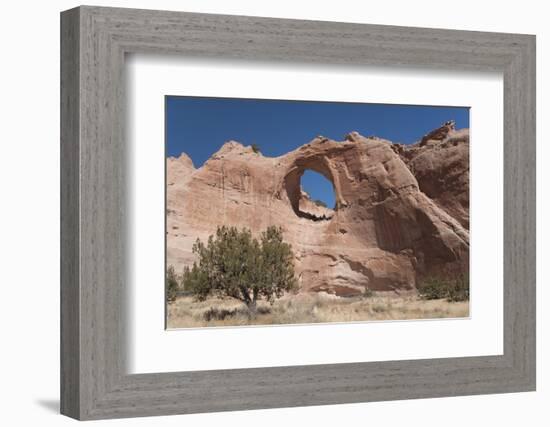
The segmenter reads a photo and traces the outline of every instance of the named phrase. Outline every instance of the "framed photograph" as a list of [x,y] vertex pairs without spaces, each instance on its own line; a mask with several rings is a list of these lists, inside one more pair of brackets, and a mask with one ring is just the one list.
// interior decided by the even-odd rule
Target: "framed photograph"
[[535,390],[535,36],[82,6],[61,13],[61,412],[81,420],[344,403]]

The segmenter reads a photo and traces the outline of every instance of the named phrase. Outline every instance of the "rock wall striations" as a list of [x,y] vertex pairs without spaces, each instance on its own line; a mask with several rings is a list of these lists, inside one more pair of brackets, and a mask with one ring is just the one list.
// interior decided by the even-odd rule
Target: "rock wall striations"
[[[365,137],[355,132],[348,134],[343,141],[335,141],[319,136],[308,143],[280,157],[268,158],[234,141],[226,142],[202,167],[195,169],[189,157],[183,152],[179,158],[167,158],[167,262],[179,271],[193,262],[192,245],[197,238],[205,239],[223,224],[249,228],[256,234],[270,225],[282,226],[286,240],[292,245],[295,255],[295,266],[302,291],[324,291],[342,296],[361,294],[368,290],[400,292],[413,289],[422,277],[433,275],[451,275],[467,271],[469,263],[469,133],[467,129],[456,130],[453,122],[448,122],[412,145],[395,144],[377,137]],[[315,205],[300,187],[300,178],[307,168],[320,173],[333,183],[336,200],[334,210]]]

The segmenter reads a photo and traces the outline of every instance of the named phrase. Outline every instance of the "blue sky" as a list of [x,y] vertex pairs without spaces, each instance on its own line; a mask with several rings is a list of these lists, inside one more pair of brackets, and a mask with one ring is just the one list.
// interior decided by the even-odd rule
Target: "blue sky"
[[[228,140],[237,140],[245,145],[258,144],[264,156],[280,156],[308,142],[319,134],[337,140],[343,140],[345,134],[355,130],[366,136],[371,135],[406,144],[414,143],[425,134],[448,120],[455,120],[458,128],[469,127],[469,107],[448,107],[378,104],[247,99],[166,96],[166,156],[178,156],[182,151],[190,156],[195,166],[199,167]],[[334,204],[334,197],[331,183],[318,173],[306,171],[302,179],[302,187],[315,199],[323,200],[331,208]]]

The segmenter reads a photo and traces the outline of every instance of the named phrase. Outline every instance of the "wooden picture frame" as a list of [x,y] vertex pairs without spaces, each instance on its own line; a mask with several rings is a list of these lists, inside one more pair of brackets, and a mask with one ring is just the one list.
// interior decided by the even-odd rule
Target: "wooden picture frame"
[[[82,6],[61,13],[61,413],[80,420],[238,410],[525,391],[535,390],[535,36],[508,34],[232,16]],[[302,63],[385,66],[498,71],[504,74],[504,331],[502,355],[435,359],[146,374],[126,374],[125,280],[127,276],[125,211],[126,166],[124,116],[124,58],[127,53],[164,53],[188,56],[296,61]]]

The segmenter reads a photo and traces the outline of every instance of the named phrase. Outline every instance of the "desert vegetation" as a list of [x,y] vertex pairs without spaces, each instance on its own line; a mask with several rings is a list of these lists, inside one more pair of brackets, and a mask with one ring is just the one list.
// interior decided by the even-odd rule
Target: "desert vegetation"
[[179,279],[176,274],[173,266],[169,266],[166,273],[166,297],[168,302],[172,302],[176,299],[180,285],[179,283]]
[[199,302],[191,296],[181,296],[168,305],[168,324],[170,328],[183,328],[257,325],[346,322],[394,320],[467,317],[469,313],[468,301],[450,302],[445,299],[425,300],[414,294],[405,295],[375,294],[367,296],[344,298],[324,293],[309,293],[282,297],[271,304],[266,301],[259,301],[255,317],[251,318],[246,307],[236,299],[213,297]]
[[339,322],[464,317],[469,315],[469,283],[466,275],[457,278],[429,277],[422,280],[415,291],[400,293],[367,291],[360,296],[340,297],[323,292],[315,293],[297,293],[297,281],[294,272],[292,246],[283,241],[282,229],[270,226],[256,239],[248,229],[222,226],[205,243],[197,239],[192,248],[198,259],[191,267],[185,267],[181,275],[177,274],[172,266],[168,267],[166,275],[166,287],[168,306],[168,325],[172,328],[214,326],[227,326]]
[[[248,316],[255,316],[258,300],[264,299],[271,304],[286,293],[296,290],[297,282],[294,272],[292,247],[283,241],[282,229],[271,226],[262,232],[259,240],[253,237],[249,229],[223,226],[217,228],[216,234],[210,236],[206,244],[198,238],[192,249],[199,259],[191,268],[185,266],[181,280],[181,287],[194,296],[197,301],[204,301],[209,297],[230,298],[245,304]],[[174,278],[173,269],[168,268],[168,290]]]
[[454,278],[444,278],[435,276],[427,278],[418,285],[418,291],[420,298],[425,300],[446,299],[448,302],[469,301],[469,279],[467,275],[462,274]]

